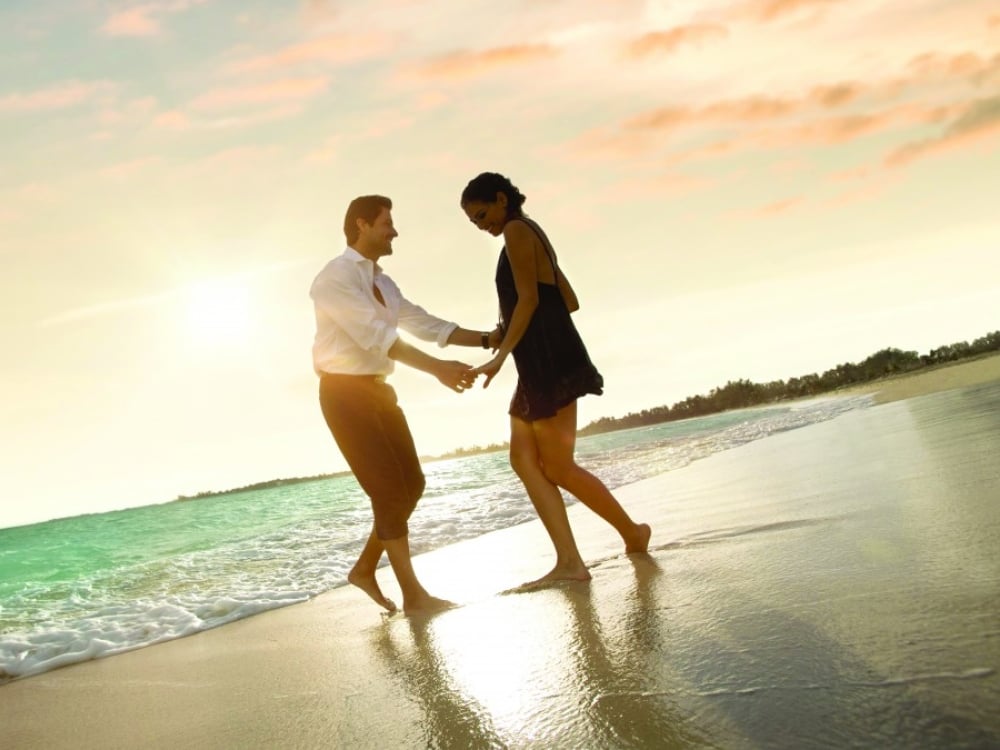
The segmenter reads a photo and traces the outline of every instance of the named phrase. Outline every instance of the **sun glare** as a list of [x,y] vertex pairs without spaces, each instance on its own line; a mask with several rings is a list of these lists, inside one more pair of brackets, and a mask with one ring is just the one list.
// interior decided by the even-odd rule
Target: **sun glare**
[[223,280],[217,279],[197,282],[184,289],[184,297],[188,331],[192,338],[200,343],[218,345],[229,343],[238,343],[249,336],[251,307],[249,291],[245,284],[237,280]]

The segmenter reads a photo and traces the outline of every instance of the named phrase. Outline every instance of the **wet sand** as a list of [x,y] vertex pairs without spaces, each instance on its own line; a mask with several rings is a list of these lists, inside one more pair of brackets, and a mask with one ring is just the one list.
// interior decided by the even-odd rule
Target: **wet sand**
[[847,389],[846,392],[875,393],[877,403],[886,403],[956,388],[965,387],[1000,380],[1000,354],[992,354],[965,361],[943,364],[925,368],[915,372],[889,377]]
[[[629,512],[655,527],[649,555],[626,557],[614,532],[578,504],[568,510],[594,580],[530,593],[501,593],[549,569],[550,547],[539,522],[531,522],[419,556],[414,563],[433,593],[461,603],[459,608],[428,618],[383,617],[364,595],[350,587],[190,637],[12,682],[0,688],[0,736],[9,748],[462,748],[775,747],[982,748],[1000,746],[1000,517],[1000,357],[994,356],[868,385],[880,404],[824,423],[781,433],[616,491]],[[378,574],[389,596],[394,588],[388,569]]]

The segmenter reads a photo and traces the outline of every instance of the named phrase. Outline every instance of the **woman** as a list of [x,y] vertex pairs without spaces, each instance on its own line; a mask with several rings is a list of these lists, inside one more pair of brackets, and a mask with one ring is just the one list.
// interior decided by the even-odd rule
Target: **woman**
[[505,238],[495,275],[501,314],[500,326],[490,337],[490,344],[499,344],[492,360],[471,371],[475,375],[484,374],[486,388],[512,353],[518,373],[518,383],[510,405],[510,459],[555,547],[557,558],[554,568],[529,586],[564,580],[589,580],[591,576],[577,548],[559,488],[565,489],[614,527],[624,540],[626,553],[646,552],[651,532],[649,525],[635,523],[599,479],[576,464],[574,458],[577,421],[576,399],[588,393],[601,395],[603,383],[569,315],[579,307],[576,295],[558,265],[555,253],[541,227],[522,212],[525,196],[503,175],[484,172],[468,183],[461,196],[461,208],[480,230]]

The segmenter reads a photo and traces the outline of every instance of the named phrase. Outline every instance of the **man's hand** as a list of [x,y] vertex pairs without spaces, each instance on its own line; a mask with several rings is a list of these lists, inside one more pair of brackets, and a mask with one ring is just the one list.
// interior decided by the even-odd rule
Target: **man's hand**
[[471,366],[460,361],[450,361],[438,359],[407,343],[398,337],[388,352],[389,357],[404,364],[432,375],[448,388],[457,392],[461,392],[471,387],[475,380],[475,376],[471,371]]
[[435,375],[441,383],[452,390],[460,393],[471,387],[475,379],[471,366],[459,361],[448,361],[440,360],[436,368]]

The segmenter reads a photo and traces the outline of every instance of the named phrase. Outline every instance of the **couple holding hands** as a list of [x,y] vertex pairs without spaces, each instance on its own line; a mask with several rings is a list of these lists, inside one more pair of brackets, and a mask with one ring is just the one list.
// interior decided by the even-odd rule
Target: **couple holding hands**
[[[413,571],[406,523],[424,490],[425,479],[406,419],[386,378],[397,361],[431,374],[451,389],[462,392],[484,374],[486,387],[512,355],[519,378],[510,406],[510,463],[524,486],[556,549],[554,569],[526,586],[540,586],[564,580],[588,581],[591,577],[577,547],[559,488],[565,489],[619,531],[627,553],[645,552],[652,532],[647,524],[636,524],[602,482],[574,462],[577,417],[576,400],[587,393],[601,395],[603,383],[570,317],[579,303],[542,228],[521,211],[526,197],[503,175],[487,172],[471,180],[461,195],[461,208],[477,228],[505,240],[495,275],[501,321],[491,333],[467,329],[437,317],[405,298],[377,261],[393,252],[392,241],[398,234],[393,225],[391,199],[375,195],[358,197],[349,204],[343,224],[348,247],[321,270],[310,289],[317,318],[312,362],[320,380],[319,392],[322,414],[349,467],[373,505],[374,525],[348,580],[390,612],[397,606],[381,592],[374,573],[385,550],[401,590],[403,612],[410,614],[438,611],[454,605],[427,592]],[[493,359],[478,367],[436,358],[398,337],[400,328],[418,339],[449,345],[482,347],[494,351]]]

